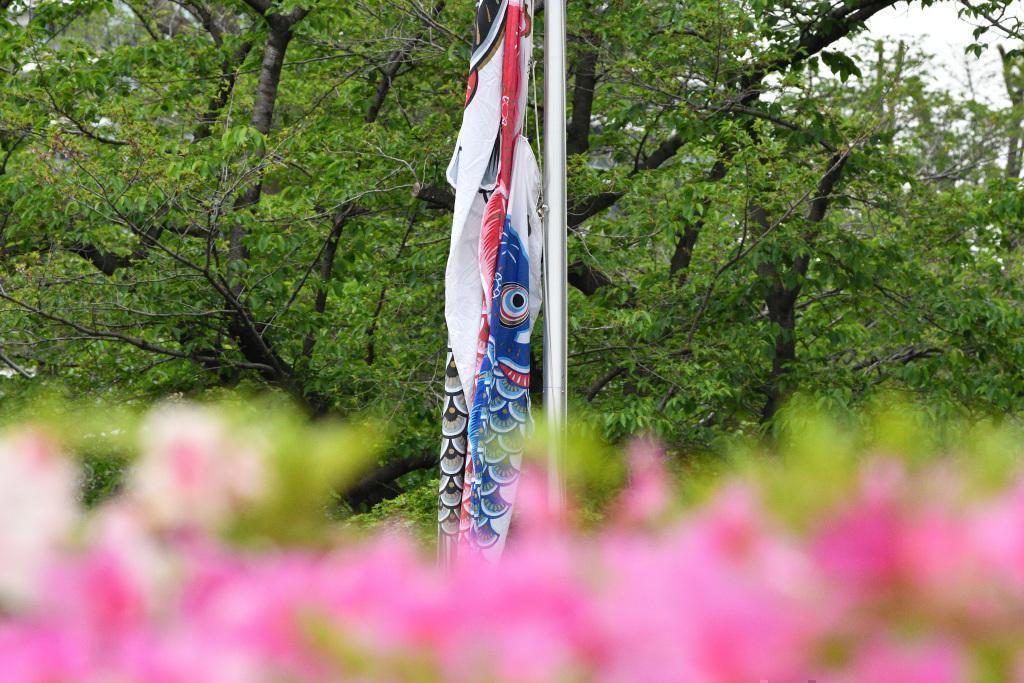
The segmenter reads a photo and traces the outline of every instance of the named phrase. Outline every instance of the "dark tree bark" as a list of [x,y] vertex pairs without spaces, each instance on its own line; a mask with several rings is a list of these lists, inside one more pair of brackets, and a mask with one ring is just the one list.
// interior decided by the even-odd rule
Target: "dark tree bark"
[[[380,317],[386,301],[388,286],[385,284],[381,286],[374,312],[366,331],[367,337],[367,348],[365,357],[367,365],[373,365],[377,358],[376,343]],[[407,226],[400,244],[394,258],[396,262],[400,259],[406,248],[416,223],[417,213],[416,208],[414,208],[407,222]]]
[[[787,395],[786,376],[796,358],[796,317],[797,303],[811,257],[804,251],[793,258],[790,273],[797,274],[797,278],[784,278],[781,263],[764,262],[758,266],[758,275],[770,284],[765,300],[769,320],[775,325],[777,330],[770,374],[765,390],[766,398],[761,417],[763,422],[769,421],[776,413]],[[804,237],[805,242],[813,241],[816,233],[813,226],[823,220],[827,212],[833,191],[842,174],[849,152],[841,152],[831,158],[827,170],[820,180],[806,216],[806,222],[811,225]],[[763,209],[756,207],[752,212],[752,219],[764,229],[768,228],[768,219]],[[796,281],[791,285],[785,284],[785,280]]]
[[127,256],[122,256],[103,251],[91,244],[76,244],[69,245],[68,251],[75,253],[91,263],[98,270],[105,275],[110,276],[114,274],[117,270],[128,266],[131,262],[131,258]]
[[[249,5],[261,13],[268,27],[268,35],[264,49],[251,120],[252,126],[264,136],[270,133],[287,48],[293,36],[292,29],[308,12],[300,7],[286,15],[278,14],[267,14],[271,5],[268,0],[245,0]],[[248,258],[243,242],[245,230],[237,224],[231,228],[228,257],[229,267]],[[254,183],[236,199],[235,209],[243,209],[258,203],[262,193],[263,179],[261,173]]]
[[1024,98],[1024,61],[1019,57],[1015,57],[1007,53],[1003,47],[998,47],[1002,62],[1005,87],[1011,103],[1011,113],[1008,134],[1009,138],[1006,161],[1005,172],[1007,178],[1014,179],[1019,178],[1022,170],[1022,147],[1024,147]]
[[235,85],[237,68],[242,65],[252,48],[252,43],[246,42],[239,46],[230,59],[225,59],[221,66],[222,73],[217,92],[211,98],[196,130],[193,135],[193,140],[198,141],[206,138],[211,135],[213,125],[216,121],[220,113],[227,104]]
[[345,493],[344,499],[355,510],[368,510],[378,503],[398,496],[403,490],[396,482],[400,477],[415,471],[426,469],[437,466],[437,454],[432,451],[413,456],[391,460],[368,473]]
[[689,265],[690,265],[695,247],[703,225],[703,221],[698,221],[685,224],[682,231],[677,240],[675,249],[670,262],[670,275],[675,276],[676,282],[681,286],[687,281]]
[[567,280],[569,284],[588,296],[593,294],[603,287],[611,285],[612,281],[607,275],[582,261],[576,261],[567,266]]
[[[283,389],[295,398],[307,412],[315,416],[324,414],[330,405],[330,397],[308,391],[298,377],[293,366],[277,351],[274,344],[265,334],[266,324],[256,320],[244,303],[242,295],[243,285],[233,277],[232,269],[249,257],[243,243],[245,235],[244,228],[236,222],[229,232],[228,273],[230,288],[215,285],[229,308],[228,331],[238,344],[239,350],[246,359],[257,359],[266,368],[260,372],[267,382]],[[260,13],[267,26],[268,34],[264,48],[251,119],[252,126],[265,136],[270,132],[279,91],[283,66],[293,27],[306,16],[308,11],[299,7],[286,14],[269,13],[271,6],[270,0],[245,0],[248,5]],[[260,201],[263,181],[262,174],[235,200],[236,211],[252,207]]]
[[[670,264],[670,276],[674,277],[678,285],[682,286],[686,283],[693,254],[697,242],[704,225],[703,215],[705,215],[711,204],[710,199],[705,198],[702,202],[704,210],[698,218],[684,224],[678,237],[673,255]],[[718,181],[724,178],[727,172],[726,161],[720,158],[707,174],[706,180],[710,182]],[[731,156],[728,150],[722,150],[723,157]]]
[[[349,204],[336,213],[332,221],[332,227],[321,253],[318,271],[319,280],[317,285],[314,303],[314,311],[319,316],[323,315],[326,309],[328,291],[327,286],[332,278],[333,269],[336,258],[338,245],[344,229],[350,219],[361,212],[353,204]],[[316,339],[312,331],[303,340],[302,357],[309,358],[312,354]]]
[[572,112],[567,128],[566,149],[568,155],[581,154],[589,150],[592,112],[597,80],[598,50],[593,36],[585,35],[580,39],[581,44],[575,66]]
[[448,212],[454,212],[455,196],[451,189],[446,186],[425,185],[418,183],[412,187],[412,196],[424,202],[433,208],[444,210]]

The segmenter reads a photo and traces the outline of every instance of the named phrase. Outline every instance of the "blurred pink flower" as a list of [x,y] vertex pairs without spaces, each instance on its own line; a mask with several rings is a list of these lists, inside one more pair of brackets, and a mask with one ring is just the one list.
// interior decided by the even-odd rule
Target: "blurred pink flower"
[[44,596],[38,605],[37,614],[44,619],[60,623],[97,647],[104,648],[144,629],[151,623],[174,617],[175,605],[183,576],[181,549],[169,545],[145,526],[134,508],[121,498],[109,501],[94,513],[80,540],[82,546],[67,553],[40,578]]
[[243,447],[214,416],[191,408],[164,408],[149,420],[147,448],[125,491],[80,518],[70,465],[38,434],[26,433],[0,443],[0,579],[0,683],[335,683],[339,681],[442,681],[453,683],[540,683],[568,681],[667,683],[954,683],[978,676],[972,665],[996,651],[1005,679],[1023,681],[1019,643],[1024,633],[1024,484],[972,500],[962,497],[953,470],[942,472],[938,488],[889,460],[865,463],[857,489],[806,526],[782,527],[752,483],[730,482],[690,513],[669,515],[671,486],[656,445],[643,441],[631,447],[631,482],[602,528],[587,533],[574,528],[565,507],[551,505],[543,477],[528,468],[523,474],[514,537],[498,565],[472,556],[442,572],[409,539],[390,533],[329,548],[235,547],[215,532],[272,483],[257,452]]
[[835,683],[963,683],[969,680],[967,663],[960,647],[954,642],[935,641],[910,645],[884,641],[869,643],[853,664],[848,674],[837,679]]
[[259,499],[266,491],[268,476],[263,455],[249,445],[232,438],[222,420],[210,411],[191,406],[168,405],[154,411],[143,428],[144,446],[142,457],[132,470],[128,485],[129,495],[147,520],[163,528],[196,527],[214,529],[225,522],[244,505]]
[[606,633],[599,679],[610,681],[789,681],[809,670],[813,642],[821,627],[815,612],[812,568],[794,546],[764,526],[759,505],[746,488],[729,488],[704,511],[667,536],[643,538],[612,537],[606,546],[608,594],[592,601]]
[[41,432],[29,430],[8,435],[0,443],[0,609],[24,606],[38,598],[38,578],[59,551],[65,547],[79,516],[76,475],[71,463],[57,452],[55,445]]
[[[548,479],[538,466],[528,462],[523,468],[520,474],[516,497],[516,509],[513,521],[516,531],[508,542],[517,543],[524,537],[536,541],[542,537],[556,536],[560,538],[566,534],[571,515],[568,501],[563,500],[559,502],[554,500]],[[558,491],[559,498],[565,495]]]
[[627,461],[629,469],[629,480],[618,501],[618,506],[614,513],[614,518],[618,523],[631,524],[649,523],[655,521],[668,510],[670,499],[670,481],[664,465],[664,453],[658,444],[651,438],[639,438],[632,441],[627,450]]
[[968,535],[970,552],[980,562],[984,563],[988,570],[1005,579],[1019,592],[1024,592],[1024,479],[1017,482],[1006,492],[980,504],[967,520],[970,526]]
[[0,620],[0,679],[5,683],[37,683],[90,682],[94,671],[89,653],[83,645],[58,626],[46,626],[28,622],[12,622]]
[[856,598],[865,598],[872,592],[891,588],[900,577],[900,547],[902,524],[900,501],[904,479],[902,471],[895,463],[872,461],[862,472],[861,486],[855,497],[835,514],[819,525],[820,531],[813,541],[812,551],[817,561],[833,580]]

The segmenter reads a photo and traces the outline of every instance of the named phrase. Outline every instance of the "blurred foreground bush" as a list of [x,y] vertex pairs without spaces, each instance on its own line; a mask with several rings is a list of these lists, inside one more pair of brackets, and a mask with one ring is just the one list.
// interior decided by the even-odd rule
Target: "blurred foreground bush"
[[[673,481],[656,446],[639,440],[628,449],[629,482],[598,517],[585,507],[549,508],[545,483],[528,468],[522,482],[513,543],[498,567],[467,558],[447,573],[436,568],[428,553],[395,530],[360,535],[326,515],[333,486],[353,480],[379,440],[366,429],[329,427],[312,430],[266,416],[253,422],[199,408],[176,406],[156,410],[137,427],[140,451],[119,490],[85,511],[75,461],[61,454],[76,441],[60,430],[26,426],[9,431],[0,443],[0,679],[5,683],[273,683],[355,681],[599,681],[928,683],[1024,680],[1024,480],[1017,475],[1019,444],[1013,431],[981,428],[961,433],[941,453],[909,416],[887,416],[857,438],[817,418],[795,415],[786,425],[781,454],[768,456],[751,449],[730,466],[735,474],[705,478],[684,467],[685,481]],[[608,488],[606,465],[576,454],[569,467],[580,490]],[[110,438],[132,438],[119,429]]]

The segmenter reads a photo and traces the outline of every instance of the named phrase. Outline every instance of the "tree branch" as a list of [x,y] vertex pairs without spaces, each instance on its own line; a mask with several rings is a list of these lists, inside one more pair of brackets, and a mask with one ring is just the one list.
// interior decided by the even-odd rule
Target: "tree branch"
[[[74,321],[44,310],[9,295],[4,290],[0,284],[0,299],[8,302],[39,317],[69,328],[92,339],[101,339],[111,341],[121,342],[147,352],[197,362],[221,361],[221,359],[212,357],[199,353],[188,353],[156,344],[141,338],[105,330],[88,327]],[[242,368],[266,371],[271,369],[266,365],[242,361],[232,361],[232,364]]]
[[[861,27],[874,14],[896,3],[896,0],[862,0],[849,5],[845,4],[828,12],[808,28],[804,29],[792,51],[787,55],[757,65],[737,82],[740,93],[735,102],[722,106],[723,112],[737,106],[744,107],[760,95],[760,84],[769,74],[790,68],[802,62]],[[578,201],[570,211],[570,225],[574,227],[614,205],[626,193],[622,192],[613,193],[605,192]],[[656,150],[636,167],[630,175],[659,168],[676,154],[684,142],[679,133],[674,133],[662,142]]]
[[395,483],[397,479],[412,472],[436,467],[437,455],[431,451],[422,454],[391,460],[365,475],[343,495],[345,500],[353,509],[367,510],[381,501],[391,499],[402,493],[402,489]]
[[[322,315],[326,311],[327,295],[327,285],[331,279],[339,242],[344,228],[350,218],[357,214],[357,209],[353,203],[348,203],[333,217],[332,228],[325,243],[320,257],[319,278],[314,303],[314,312],[318,315]],[[315,335],[311,332],[305,336],[301,356],[307,358],[311,357],[316,340]]]
[[212,132],[212,127],[222,109],[227,105],[236,82],[236,69],[243,63],[253,47],[252,42],[246,41],[237,48],[231,57],[224,60],[221,67],[221,76],[217,93],[211,98],[196,130],[193,135],[193,141],[198,141],[209,137]]
[[585,392],[585,397],[588,402],[592,402],[603,389],[626,371],[626,367],[617,366],[612,368],[601,377]]
[[448,187],[444,187],[433,185],[424,185],[420,183],[416,183],[412,189],[412,196],[415,198],[425,202],[432,207],[450,212],[454,211],[455,195]]
[[576,261],[568,266],[567,271],[567,278],[568,284],[576,288],[585,295],[589,296],[595,293],[600,288],[611,285],[612,281],[610,277],[601,271],[582,261]]
[[[406,44],[390,53],[381,69],[381,75],[378,81],[375,95],[363,120],[367,123],[374,123],[378,117],[398,71],[402,65],[408,62],[412,49]],[[446,0],[437,0],[430,11],[430,15],[424,19],[432,22],[438,17],[446,5]]]
[[268,13],[272,5],[271,0],[243,0],[243,2],[255,11],[262,16]]

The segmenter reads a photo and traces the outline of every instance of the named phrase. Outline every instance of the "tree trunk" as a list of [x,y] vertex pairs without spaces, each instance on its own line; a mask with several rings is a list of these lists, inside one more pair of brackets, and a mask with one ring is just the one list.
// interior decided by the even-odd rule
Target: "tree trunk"
[[1008,145],[1005,172],[1007,178],[1016,179],[1020,177],[1022,166],[1022,154],[1024,154],[1022,135],[1024,135],[1024,63],[1020,58],[1009,55],[1002,46],[998,47],[1002,61],[1004,81],[1008,96],[1011,103],[1011,110],[1008,134]]
[[[758,274],[769,283],[769,290],[765,300],[769,320],[776,327],[772,367],[765,389],[766,401],[761,414],[762,423],[772,419],[791,390],[786,377],[796,359],[796,307],[810,262],[810,256],[804,253],[793,258],[789,272],[796,275],[795,284],[785,286],[780,263],[763,263],[758,266]],[[827,212],[832,192],[841,175],[849,153],[845,151],[836,154],[830,159],[828,168],[820,180],[806,216],[806,221],[810,226],[803,236],[803,242],[812,242],[816,234],[815,225],[823,221]],[[765,229],[768,225],[768,218],[759,206],[753,210],[753,219]]]

